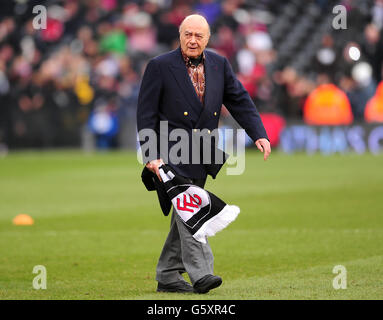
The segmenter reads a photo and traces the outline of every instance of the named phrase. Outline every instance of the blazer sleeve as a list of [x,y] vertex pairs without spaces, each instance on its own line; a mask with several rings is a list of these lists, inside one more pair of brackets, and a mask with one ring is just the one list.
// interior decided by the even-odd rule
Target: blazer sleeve
[[[137,109],[137,129],[140,136],[140,130],[147,129],[152,129],[155,133],[158,128],[159,124],[159,108],[162,89],[162,80],[159,68],[155,60],[150,60],[146,68],[143,76],[139,93]],[[149,161],[161,158],[160,157],[158,150],[156,156],[148,157],[144,157]],[[140,141],[141,147],[146,141]]]
[[230,113],[239,124],[246,132],[253,141],[263,138],[269,139],[259,114],[254,104],[247,91],[236,77],[226,57],[224,60],[224,95],[223,102]]

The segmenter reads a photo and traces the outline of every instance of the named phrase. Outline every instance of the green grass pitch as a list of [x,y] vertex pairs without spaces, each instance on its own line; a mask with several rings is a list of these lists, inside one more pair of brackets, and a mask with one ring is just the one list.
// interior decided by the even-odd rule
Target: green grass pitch
[[[260,152],[247,152],[245,174],[238,176],[225,175],[225,168],[215,181],[209,178],[206,188],[230,204],[238,205],[241,209],[240,216],[230,226],[209,240],[215,256],[215,273],[223,278],[223,285],[205,295],[156,293],[155,266],[168,231],[170,217],[164,217],[160,211],[155,194],[147,192],[140,180],[141,167],[137,162],[135,153],[121,152],[86,154],[77,151],[27,152],[13,153],[0,159],[0,299],[383,299],[383,156],[363,155],[286,155],[275,151],[265,163]],[[35,290],[32,286],[34,265],[44,265],[47,270],[47,290]],[[332,283],[335,276],[332,272],[335,265],[343,265],[347,270],[347,289],[334,290]],[[11,219],[19,213],[30,214],[36,222],[33,226],[14,226]]]

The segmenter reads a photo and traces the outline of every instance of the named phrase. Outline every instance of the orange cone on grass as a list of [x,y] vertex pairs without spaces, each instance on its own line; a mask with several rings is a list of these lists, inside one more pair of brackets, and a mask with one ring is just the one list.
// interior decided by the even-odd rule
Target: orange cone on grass
[[34,223],[34,221],[32,217],[26,214],[18,214],[13,220],[13,224],[16,225],[33,225]]

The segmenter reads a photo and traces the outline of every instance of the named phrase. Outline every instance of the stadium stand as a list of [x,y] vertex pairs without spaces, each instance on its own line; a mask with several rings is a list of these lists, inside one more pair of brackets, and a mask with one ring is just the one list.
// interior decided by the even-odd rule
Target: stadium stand
[[[202,0],[108,0],[66,1],[60,0],[38,1],[32,0],[27,2],[15,0],[3,2],[0,17],[0,145],[11,148],[81,146],[88,149],[95,145],[101,148],[136,148],[135,112],[141,75],[148,60],[152,57],[177,47],[178,27],[184,16],[197,11],[207,17],[212,27],[210,48],[227,57],[261,112],[278,114],[286,119],[304,120],[303,109],[307,97],[320,85],[332,83],[346,94],[351,106],[354,121],[364,121],[366,103],[375,95],[377,85],[382,79],[383,43],[382,28],[383,0],[344,0],[339,3],[347,9],[347,29],[335,29],[332,24],[335,15],[332,8],[340,2],[331,0],[290,1],[274,0],[251,1],[247,0]],[[36,17],[32,9],[37,5],[46,6],[48,14],[47,29],[34,29],[33,22]]]

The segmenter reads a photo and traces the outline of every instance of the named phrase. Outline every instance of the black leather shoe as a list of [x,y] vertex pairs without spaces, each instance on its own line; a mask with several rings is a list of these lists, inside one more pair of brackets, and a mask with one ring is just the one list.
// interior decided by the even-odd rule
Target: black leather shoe
[[194,292],[193,288],[190,284],[185,281],[178,281],[176,282],[175,282],[167,284],[163,284],[159,282],[158,281],[157,292],[162,292],[181,293],[192,293]]
[[197,293],[203,294],[208,292],[212,289],[219,287],[222,283],[222,279],[218,276],[210,275],[206,275],[197,281],[194,285],[194,292]]

